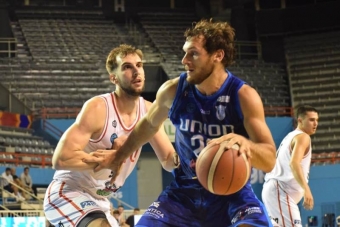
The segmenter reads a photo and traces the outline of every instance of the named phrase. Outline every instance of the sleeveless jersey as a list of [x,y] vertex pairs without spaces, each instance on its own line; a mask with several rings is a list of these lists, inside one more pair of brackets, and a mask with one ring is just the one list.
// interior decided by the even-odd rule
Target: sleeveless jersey
[[[99,96],[106,102],[106,119],[103,131],[98,139],[94,140],[90,139],[88,144],[83,150],[88,153],[101,149],[111,149],[115,139],[121,136],[130,134],[137,123],[147,111],[146,110],[145,100],[141,97],[139,99],[139,103],[136,118],[132,125],[128,127],[124,125],[123,119],[120,118],[115,101],[115,97],[113,93],[110,93]],[[79,187],[93,196],[97,198],[107,197],[116,190],[105,187],[111,178],[111,170],[107,169],[104,169],[96,173],[92,170],[80,171],[57,170],[54,175],[54,179],[63,181],[72,186]],[[126,159],[122,166],[120,173],[117,177],[115,183],[116,187],[118,188],[122,186],[127,178],[134,168],[140,155],[141,147],[130,156],[130,157]]]
[[175,171],[175,175],[190,179],[196,177],[195,168],[195,162],[200,152],[207,144],[210,139],[217,138],[232,132],[248,137],[243,124],[243,117],[238,97],[238,90],[246,83],[236,77],[228,71],[228,77],[217,92],[210,96],[206,96],[200,93],[193,84],[189,84],[186,80],[188,74],[182,73],[179,80],[177,90],[173,104],[169,112],[169,117],[176,129],[175,144],[176,150],[180,158],[180,171]]
[[[273,170],[265,175],[265,181],[272,179],[278,180],[281,185],[285,190],[290,191],[294,191],[303,192],[302,188],[299,184],[294,177],[291,169],[289,164],[290,162],[292,149],[291,148],[291,142],[295,136],[304,133],[302,130],[296,129],[288,134],[282,141],[279,148],[278,148],[276,156],[277,156],[275,166]],[[302,158],[301,165],[305,179],[308,182],[309,173],[312,153],[312,149],[310,144],[310,148],[307,154]]]

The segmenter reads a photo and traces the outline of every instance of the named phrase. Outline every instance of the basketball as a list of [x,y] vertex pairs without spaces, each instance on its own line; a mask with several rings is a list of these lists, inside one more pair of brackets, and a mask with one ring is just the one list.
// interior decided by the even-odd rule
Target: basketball
[[209,191],[214,194],[221,195],[229,195],[235,193],[241,189],[247,182],[250,176],[251,172],[251,165],[250,161],[245,154],[238,155],[239,146],[237,144],[233,145],[231,149],[226,149],[224,145],[227,142],[224,142],[220,144],[210,144],[203,149],[200,153],[196,161],[196,171],[197,177],[202,186]]

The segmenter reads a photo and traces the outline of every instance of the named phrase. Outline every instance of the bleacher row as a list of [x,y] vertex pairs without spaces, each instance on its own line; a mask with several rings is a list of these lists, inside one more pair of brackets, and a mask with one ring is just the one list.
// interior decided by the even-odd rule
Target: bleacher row
[[[48,12],[48,16],[43,18],[43,12],[39,12],[36,17],[32,14],[28,15],[18,12],[18,22],[12,22],[12,29],[14,34],[18,39],[18,49],[24,49],[19,58],[2,60],[0,71],[2,78],[1,83],[6,86],[9,90],[36,111],[44,107],[55,107],[66,113],[65,107],[81,107],[84,101],[95,95],[112,91],[104,65],[105,57],[112,48],[120,43],[126,41],[127,34],[122,34],[122,29],[113,21],[107,20],[100,14],[91,14],[91,19],[86,19],[83,14],[79,18],[72,14]],[[258,91],[265,106],[280,106],[287,107],[291,106],[291,96],[289,84],[292,88],[293,105],[300,103],[312,104],[321,110],[319,129],[313,139],[315,143],[314,148],[316,152],[329,151],[340,148],[336,142],[339,138],[337,128],[333,127],[339,120],[338,101],[339,92],[336,86],[340,84],[339,77],[340,70],[339,65],[340,54],[338,42],[340,32],[335,32],[328,35],[316,35],[314,39],[309,35],[305,37],[294,37],[286,39],[286,51],[288,66],[288,73],[283,65],[272,63],[267,63],[257,59],[238,60],[236,64],[227,69],[246,81]],[[142,28],[139,35],[147,38],[152,42],[150,46],[145,45],[145,51],[156,57],[151,62],[160,63],[170,78],[178,76],[183,70],[181,60],[183,53],[182,46],[184,42],[183,32],[198,18],[193,14],[175,13],[139,13],[139,23]],[[141,43],[131,43],[137,46]],[[154,47],[159,51],[154,53]]]
[[33,135],[34,130],[30,129],[4,126],[0,126],[0,158],[1,162],[0,163],[4,163],[8,164],[13,165],[14,158],[15,154],[21,154],[20,159],[24,162],[28,162],[32,161],[32,164],[36,165],[42,162],[42,156],[45,156],[47,162],[51,162],[51,157],[54,151],[54,146],[50,144],[47,140],[45,140],[41,137]]
[[285,48],[287,60],[287,66],[289,74],[292,94],[293,105],[308,104],[318,109],[320,118],[318,128],[316,134],[312,136],[313,146],[313,152],[318,153],[340,151],[340,131],[338,127],[340,120],[339,102],[340,68],[340,46],[338,41],[340,37],[340,31],[334,31],[315,34],[302,35],[290,37],[285,40]]
[[[184,53],[182,49],[185,40],[184,37],[184,31],[191,26],[194,21],[198,21],[198,18],[194,14],[186,13],[150,13],[144,12],[139,14],[139,21],[146,33],[151,39],[165,60],[162,64],[164,69],[170,78],[177,77],[184,69],[181,60]],[[264,105],[269,106],[290,106],[290,97],[287,76],[284,67],[278,64],[271,64],[256,60],[249,60],[245,60],[237,61],[235,65],[228,68],[234,74],[247,82],[257,90],[262,98]]]

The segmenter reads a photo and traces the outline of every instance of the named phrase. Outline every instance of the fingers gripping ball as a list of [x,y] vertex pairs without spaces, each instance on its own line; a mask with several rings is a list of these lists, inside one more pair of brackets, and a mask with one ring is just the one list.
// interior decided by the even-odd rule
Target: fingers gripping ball
[[212,193],[219,195],[229,195],[235,193],[241,189],[247,182],[250,176],[251,172],[251,165],[250,161],[245,154],[238,154],[239,147],[236,143],[231,149],[226,149],[224,145],[225,143],[219,144],[210,144],[203,149],[200,153],[197,159],[196,164],[196,171],[197,177],[202,186]]

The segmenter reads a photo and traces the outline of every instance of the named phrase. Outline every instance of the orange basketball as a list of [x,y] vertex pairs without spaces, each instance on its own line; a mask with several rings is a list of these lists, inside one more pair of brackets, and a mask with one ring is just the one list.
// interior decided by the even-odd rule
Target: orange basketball
[[247,182],[250,176],[251,172],[251,165],[250,161],[245,154],[238,155],[239,146],[237,144],[233,145],[231,149],[226,149],[224,145],[227,142],[224,142],[220,144],[210,144],[203,149],[200,153],[196,161],[196,171],[197,177],[202,186],[212,193],[219,195],[229,195],[235,193],[241,189]]

